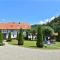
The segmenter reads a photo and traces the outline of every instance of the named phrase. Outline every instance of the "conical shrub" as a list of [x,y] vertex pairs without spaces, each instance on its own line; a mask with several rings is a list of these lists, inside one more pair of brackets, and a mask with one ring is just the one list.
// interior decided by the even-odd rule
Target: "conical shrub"
[[18,35],[18,45],[23,45],[24,42],[23,37],[23,30],[21,28]]
[[11,41],[12,40],[11,37],[11,32],[9,32],[8,39],[7,41]]
[[0,32],[0,45],[4,44],[3,43],[3,36],[1,30]]
[[42,48],[43,46],[43,38],[42,27],[40,26],[38,27],[37,36],[37,44],[36,42],[37,47],[38,47]]

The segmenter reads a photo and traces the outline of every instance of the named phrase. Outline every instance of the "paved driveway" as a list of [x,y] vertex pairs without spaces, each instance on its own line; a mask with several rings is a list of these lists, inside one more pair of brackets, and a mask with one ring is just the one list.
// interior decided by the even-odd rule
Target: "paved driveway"
[[60,50],[47,50],[33,49],[27,48],[16,46],[10,45],[6,43],[5,42],[6,45],[2,47],[0,45],[0,60],[60,60]]

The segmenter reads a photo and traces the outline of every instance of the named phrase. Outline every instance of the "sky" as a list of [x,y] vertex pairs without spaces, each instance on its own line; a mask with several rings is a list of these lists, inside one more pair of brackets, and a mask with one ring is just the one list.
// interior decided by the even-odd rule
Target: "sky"
[[42,24],[47,22],[50,21],[56,17],[54,16],[56,16],[60,15],[60,0],[0,0],[0,22],[25,22],[31,24]]

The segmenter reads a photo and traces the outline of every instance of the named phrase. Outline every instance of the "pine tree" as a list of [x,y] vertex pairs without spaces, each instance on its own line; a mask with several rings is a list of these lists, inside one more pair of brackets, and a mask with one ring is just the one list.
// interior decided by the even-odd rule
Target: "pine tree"
[[11,32],[9,32],[8,39],[7,41],[11,41],[12,40],[11,37]]
[[1,30],[0,32],[0,45],[4,44],[3,43],[3,36]]
[[18,45],[23,45],[24,41],[23,40],[23,30],[21,28],[20,31],[18,35]]
[[43,46],[43,38],[42,27],[40,26],[38,27],[37,36],[37,44],[36,42],[37,47],[38,47],[42,48]]

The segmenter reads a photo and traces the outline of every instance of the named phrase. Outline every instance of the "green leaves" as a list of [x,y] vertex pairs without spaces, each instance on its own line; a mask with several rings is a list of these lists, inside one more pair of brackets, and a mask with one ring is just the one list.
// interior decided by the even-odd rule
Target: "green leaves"
[[39,26],[37,32],[37,44],[36,42],[37,47],[38,47],[42,48],[43,46],[43,37],[42,28],[43,27]]
[[3,36],[1,30],[0,32],[0,45],[4,44],[3,43]]
[[24,41],[23,40],[23,30],[21,28],[18,35],[18,45],[23,45]]
[[11,37],[11,32],[9,32],[8,39],[7,41],[11,41],[12,40]]
[[50,26],[43,26],[42,30],[43,28],[43,33],[45,36],[49,36],[53,35],[54,31]]

